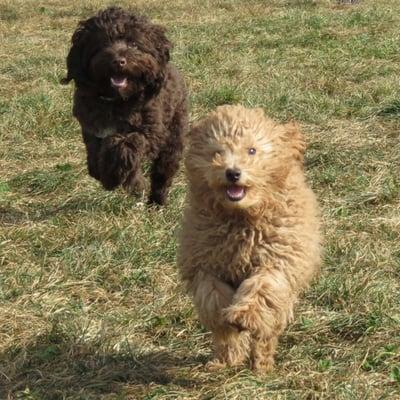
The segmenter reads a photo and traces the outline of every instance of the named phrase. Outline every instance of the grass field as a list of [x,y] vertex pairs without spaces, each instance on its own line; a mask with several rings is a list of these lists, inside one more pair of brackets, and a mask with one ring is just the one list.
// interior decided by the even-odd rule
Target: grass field
[[396,0],[362,0],[356,5],[338,6],[334,0],[179,0],[175,1],[147,0],[117,2],[124,6],[136,5],[138,9],[166,27],[175,45],[172,58],[185,75],[191,94],[191,120],[195,120],[219,104],[240,102],[250,106],[262,106],[277,121],[298,120],[308,140],[307,173],[323,210],[325,245],[324,265],[320,277],[299,305],[295,322],[287,329],[280,342],[276,371],[263,379],[246,370],[226,370],[216,374],[205,371],[204,364],[211,355],[209,334],[199,325],[190,301],[179,285],[175,262],[176,239],[186,186],[182,171],[175,181],[168,208],[148,209],[141,199],[128,198],[122,191],[107,192],[88,177],[78,124],[71,117],[72,88],[58,85],[65,72],[65,63],[70,37],[79,20],[110,4],[106,1],[0,1],[0,399],[66,399],[75,400],[120,399],[344,399],[400,399],[400,2]]

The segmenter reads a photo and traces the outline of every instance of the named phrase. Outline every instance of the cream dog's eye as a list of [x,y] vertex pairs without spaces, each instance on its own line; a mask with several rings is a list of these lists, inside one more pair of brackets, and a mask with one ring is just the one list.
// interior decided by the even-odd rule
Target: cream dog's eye
[[221,156],[225,153],[224,152],[223,150],[218,150],[214,152],[214,157],[217,156]]
[[256,149],[254,148],[249,148],[248,150],[248,154],[251,155],[255,155],[256,153]]

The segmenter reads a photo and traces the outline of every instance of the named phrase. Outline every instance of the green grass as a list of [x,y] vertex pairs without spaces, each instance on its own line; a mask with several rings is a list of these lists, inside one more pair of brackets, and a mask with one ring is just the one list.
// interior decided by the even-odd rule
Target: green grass
[[[94,399],[294,399],[359,400],[400,399],[400,47],[400,3],[396,0],[364,0],[355,5],[338,5],[336,1],[294,0],[136,1],[136,8],[167,27],[174,44],[173,59],[185,75],[191,94],[191,120],[195,120],[219,104],[241,102],[248,106],[262,106],[273,118],[283,121],[294,119],[300,123],[309,143],[306,162],[307,172],[322,205],[325,240],[324,264],[320,276],[299,305],[294,323],[287,329],[280,341],[276,370],[265,378],[256,377],[248,370],[227,370],[211,374],[202,367],[211,355],[210,336],[198,322],[191,303],[181,289],[175,264],[176,235],[183,206],[186,186],[182,171],[175,180],[168,207],[161,209],[146,208],[143,199],[128,198],[122,191],[106,192],[86,174],[85,156],[78,125],[71,115],[72,88],[57,83],[65,74],[65,63],[70,37],[78,21],[111,3],[99,0],[80,2],[4,0],[0,7],[1,62],[0,82],[0,399]],[[120,5],[129,6],[131,2],[121,0]]]

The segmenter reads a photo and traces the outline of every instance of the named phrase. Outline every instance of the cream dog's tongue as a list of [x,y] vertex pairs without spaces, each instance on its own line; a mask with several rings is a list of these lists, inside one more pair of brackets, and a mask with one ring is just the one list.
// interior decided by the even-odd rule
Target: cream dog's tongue
[[112,77],[110,78],[112,86],[119,89],[121,88],[125,88],[126,87],[128,82],[126,77]]
[[244,187],[236,185],[232,185],[228,187],[226,192],[230,200],[236,201],[240,200],[244,197],[245,193],[245,191]]

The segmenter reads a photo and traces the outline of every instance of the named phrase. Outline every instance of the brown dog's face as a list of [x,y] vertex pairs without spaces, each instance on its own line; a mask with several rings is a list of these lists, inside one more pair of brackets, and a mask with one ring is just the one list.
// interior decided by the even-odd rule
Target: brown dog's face
[[148,89],[152,84],[156,84],[162,68],[156,58],[142,50],[136,43],[123,40],[118,40],[104,47],[94,54],[89,63],[88,74],[89,78],[101,89],[103,94],[111,96],[116,95],[126,99],[141,93]]
[[68,75],[64,82],[74,79],[77,85],[95,88],[99,95],[126,99],[143,95],[151,95],[158,92],[164,79],[164,70],[169,58],[170,43],[165,36],[163,27],[149,23],[145,18],[132,15],[119,8],[109,8],[80,23],[72,38],[72,47],[67,58]]
[[197,196],[203,197],[230,209],[245,209],[261,205],[267,197],[277,193],[284,183],[293,162],[302,162],[302,156],[304,149],[304,143],[300,134],[294,125],[278,125],[266,117],[261,109],[250,110],[239,106],[223,106],[198,123],[192,132],[192,141],[186,161],[186,166],[191,186]]

